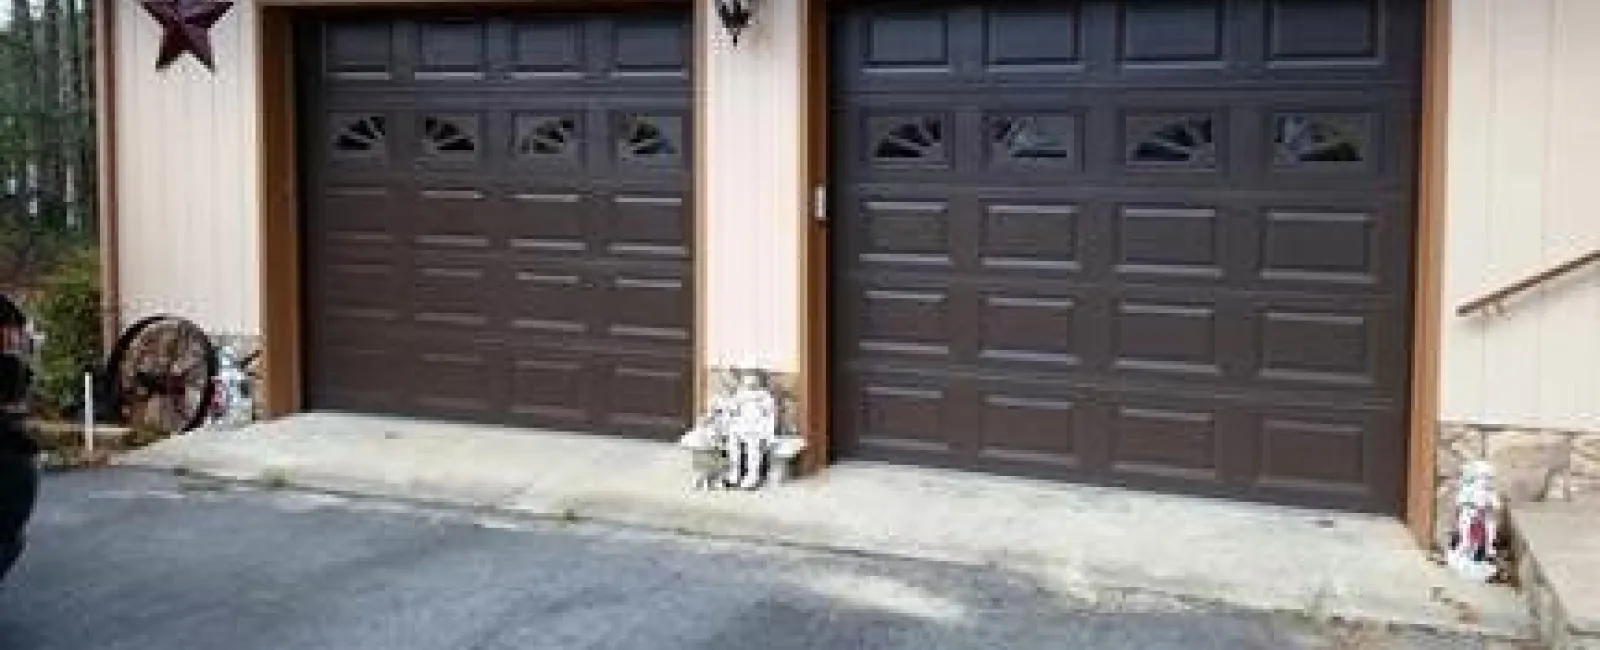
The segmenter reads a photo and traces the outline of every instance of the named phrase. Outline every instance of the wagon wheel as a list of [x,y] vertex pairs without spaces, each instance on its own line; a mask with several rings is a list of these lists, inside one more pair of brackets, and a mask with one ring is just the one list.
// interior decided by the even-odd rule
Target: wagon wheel
[[200,328],[188,320],[169,316],[154,316],[136,323],[123,334],[112,353],[107,368],[115,392],[114,397],[120,419],[131,428],[149,430],[170,434],[192,430],[204,422],[215,388],[213,380],[218,372],[218,358],[213,344]]

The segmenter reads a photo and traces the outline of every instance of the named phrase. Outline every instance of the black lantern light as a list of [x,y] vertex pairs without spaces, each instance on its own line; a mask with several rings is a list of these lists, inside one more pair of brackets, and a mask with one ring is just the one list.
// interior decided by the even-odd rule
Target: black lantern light
[[718,16],[724,29],[728,32],[734,45],[737,45],[741,33],[750,25],[753,14],[753,6],[756,0],[714,0]]

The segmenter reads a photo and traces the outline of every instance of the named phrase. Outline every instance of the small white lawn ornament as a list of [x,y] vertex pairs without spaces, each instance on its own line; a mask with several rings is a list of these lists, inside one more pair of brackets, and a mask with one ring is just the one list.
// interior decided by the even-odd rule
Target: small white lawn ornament
[[680,445],[690,450],[692,467],[695,475],[694,485],[696,489],[715,489],[722,487],[728,465],[726,454],[726,422],[729,409],[726,395],[712,398],[709,411],[680,440]]
[[694,476],[694,488],[699,489],[715,489],[721,485],[727,466],[720,435],[708,426],[698,426],[686,433],[679,443],[690,451]]
[[751,372],[743,376],[738,389],[729,397],[726,450],[728,462],[726,485],[752,490],[759,485],[771,446],[778,434],[777,403],[772,393],[764,388],[759,377]]
[[215,385],[209,417],[209,424],[219,428],[235,428],[249,421],[253,415],[253,408],[249,394],[251,376],[243,367],[243,360],[232,346],[224,345],[217,350],[218,372],[214,379]]
[[742,373],[735,390],[712,397],[708,412],[680,440],[680,445],[690,450],[695,474],[695,487],[701,489],[736,488],[749,490],[760,486],[765,478],[769,483],[787,480],[789,467],[805,446],[803,438],[795,435],[780,435],[778,401],[757,373]]
[[1448,554],[1448,564],[1463,576],[1482,582],[1493,578],[1498,572],[1495,544],[1500,506],[1494,487],[1494,469],[1488,461],[1479,460],[1466,463],[1462,469],[1455,504],[1457,508],[1456,521]]

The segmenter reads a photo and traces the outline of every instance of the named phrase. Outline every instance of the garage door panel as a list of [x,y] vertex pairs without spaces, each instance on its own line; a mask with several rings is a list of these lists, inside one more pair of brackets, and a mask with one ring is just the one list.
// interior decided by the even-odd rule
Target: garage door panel
[[[687,204],[690,156],[689,15],[685,10],[668,11],[497,16],[428,12],[322,24],[315,57],[322,73],[308,85],[316,108],[307,119],[325,143],[308,157],[312,194],[307,231],[312,406],[654,436],[681,423],[691,401],[685,390],[692,346],[691,220]],[[348,364],[334,361],[345,347],[376,346],[373,354]],[[398,372],[417,385],[393,381]]]
[[607,70],[614,75],[688,77],[690,63],[693,53],[692,37],[689,25],[678,12],[652,15],[642,14],[624,16],[599,26],[603,28],[609,25],[613,32],[606,40],[610,47]]
[[499,280],[485,255],[432,255],[416,255],[411,272],[410,299],[414,321],[419,324],[444,326],[454,329],[464,329],[479,336],[500,325],[501,313],[492,284],[498,284]]
[[618,340],[634,344],[680,347],[690,340],[693,320],[693,302],[684,277],[673,275],[622,272],[611,276],[608,280],[610,286],[606,304],[612,307],[606,313],[606,334]]
[[1347,388],[1370,389],[1383,385],[1387,387],[1398,378],[1383,372],[1382,344],[1386,334],[1372,313],[1309,309],[1286,305],[1263,307],[1258,316],[1260,337],[1255,346],[1260,352],[1260,378],[1277,383],[1298,384],[1328,388]]
[[451,250],[481,250],[493,246],[498,238],[495,229],[498,215],[485,189],[453,183],[423,181],[427,184],[420,188],[406,206],[412,245],[420,249]]
[[501,299],[505,301],[508,324],[516,338],[532,336],[549,337],[568,337],[590,333],[594,317],[588,287],[589,280],[582,271],[557,262],[547,262],[543,264],[517,264],[512,274],[512,280]]
[[1082,5],[1063,3],[1055,6],[1046,5],[998,7],[986,9],[983,40],[985,47],[983,62],[989,70],[1004,69],[1015,71],[1069,70],[1082,65],[1084,55]]
[[[395,368],[405,368],[405,360],[394,352],[398,348],[385,338],[369,333],[365,336],[328,337],[312,342],[308,349],[316,360],[310,365],[320,380],[309,388],[308,396],[313,402],[334,405],[339,408],[375,412],[395,412],[404,408],[409,397],[411,375],[395,372]],[[386,376],[391,379],[383,383],[372,382],[371,377]]]
[[1007,390],[999,386],[993,386],[982,395],[980,428],[984,435],[978,455],[984,459],[1003,462],[1037,464],[1057,467],[1070,472],[1082,471],[1087,466],[1082,457],[1087,448],[1093,448],[1081,440],[1094,424],[1088,411],[1093,408],[1087,392]]
[[1192,302],[1144,300],[1124,300],[1117,305],[1114,324],[1114,367],[1121,370],[1188,376],[1220,376],[1222,371],[1217,309],[1212,305]]
[[322,35],[323,56],[321,60],[327,74],[334,78],[350,80],[367,79],[386,79],[393,76],[394,53],[393,48],[392,24],[386,20],[348,18],[329,22]]
[[1070,370],[1082,365],[1084,344],[1090,336],[1088,330],[1093,324],[1083,308],[1084,295],[1065,293],[1045,294],[1034,292],[988,292],[984,296],[977,334],[979,338],[978,360],[992,364],[1011,364],[1026,365],[1039,370]]
[[417,22],[415,34],[409,45],[414,49],[414,74],[417,79],[442,80],[474,80],[483,78],[487,73],[489,49],[488,24],[480,21],[431,19]]
[[979,264],[988,269],[1034,273],[1071,272],[1081,270],[1082,263],[1080,250],[1084,217],[1078,205],[1062,202],[1034,202],[988,201],[983,205],[984,217],[981,226]]
[[418,414],[475,421],[493,421],[504,407],[506,381],[498,376],[505,371],[500,346],[476,341],[469,337],[441,336],[444,332],[434,328],[432,336],[419,337],[413,344],[409,368],[414,378],[413,406]]
[[327,216],[320,223],[319,239],[325,242],[372,245],[396,243],[398,238],[394,231],[397,202],[392,189],[378,184],[376,180],[365,183],[340,180],[325,186],[319,198],[326,209]]
[[322,305],[322,323],[332,326],[347,324],[381,327],[398,321],[409,314],[409,310],[401,306],[409,290],[404,284],[404,276],[391,265],[341,262],[326,262],[324,280],[311,293]]
[[1266,211],[1261,230],[1261,278],[1269,282],[1309,285],[1323,291],[1369,290],[1381,280],[1383,244],[1380,226],[1373,212],[1345,209],[1270,209]]
[[562,20],[554,16],[546,16],[536,21],[510,20],[508,39],[508,65],[514,78],[519,77],[538,78],[580,76],[584,74],[584,23],[577,20]]
[[1170,399],[1144,401],[1123,397],[1112,413],[1112,468],[1115,473],[1174,477],[1204,483],[1216,482],[1219,478],[1218,439],[1224,433],[1219,430],[1221,415],[1214,406],[1203,402],[1185,403]]
[[610,253],[622,257],[688,259],[692,226],[690,212],[686,209],[681,195],[639,192],[622,194],[612,197],[610,206],[612,236],[608,248]]
[[546,256],[554,254],[582,254],[589,250],[593,217],[592,203],[581,190],[572,188],[518,187],[506,197],[506,218],[500,225],[514,254],[524,254]]
[[863,262],[883,266],[905,265],[926,266],[947,266],[952,263],[947,202],[933,199],[903,200],[871,199],[861,204],[859,221],[849,226],[862,230],[858,239],[859,247],[851,252]]
[[853,26],[858,33],[849,41],[858,48],[854,53],[860,60],[859,70],[869,73],[897,70],[913,70],[919,73],[953,69],[954,62],[950,54],[949,32],[951,28],[949,10],[945,8],[918,8],[899,6],[892,9],[876,10]]
[[689,387],[693,385],[689,364],[683,359],[663,359],[640,356],[623,356],[601,366],[605,378],[606,420],[602,426],[624,432],[637,433],[666,439],[682,432],[689,423],[683,405],[690,400]]
[[[839,49],[852,60],[851,74],[887,81],[919,74],[963,70],[965,65],[981,65],[988,78],[1011,81],[1073,70],[1094,78],[1117,74],[1152,80],[1186,80],[1201,76],[1267,75],[1284,70],[1290,79],[1328,81],[1364,79],[1387,72],[1402,82],[1414,63],[1409,56],[1416,46],[1417,3],[1293,0],[1237,4],[1216,0],[1164,2],[1056,4],[1009,3],[984,7],[902,7],[863,10],[848,27],[850,44]],[[983,54],[969,62],[950,53],[972,47]],[[1255,64],[1241,71],[1241,59]]]
[[859,438],[858,444],[869,453],[906,453],[929,452],[937,454],[949,453],[952,442],[945,414],[950,391],[948,386],[919,386],[905,381],[904,377],[863,378],[858,389],[860,398],[856,414],[856,428],[874,434]]
[[861,291],[855,309],[860,314],[854,334],[861,352],[878,355],[946,358],[950,355],[953,341],[962,335],[950,314],[952,297],[949,291],[876,288],[866,288]]
[[561,430],[585,430],[592,427],[595,376],[590,359],[581,352],[556,348],[521,345],[512,348],[509,360],[511,379],[509,389],[509,421],[513,423]]
[[1337,413],[1300,412],[1295,414],[1264,414],[1261,420],[1261,483],[1268,487],[1291,488],[1317,488],[1331,491],[1361,494],[1368,491],[1368,442],[1377,432],[1375,422],[1356,419]]
[[1215,208],[1190,205],[1168,206],[1140,205],[1120,206],[1117,222],[1117,249],[1116,269],[1120,276],[1153,276],[1160,279],[1217,280],[1223,276],[1223,242],[1226,238],[1224,216]]
[[[953,0],[934,4],[853,6],[836,17],[832,119],[840,201],[833,217],[835,339],[846,360],[835,378],[837,402],[865,406],[838,426],[844,449],[875,449],[914,462],[1393,512],[1402,458],[1407,373],[1419,17],[1417,0],[1088,0],[1078,3]],[[1295,418],[1332,426],[1282,425]]]
[[1124,66],[1220,67],[1224,62],[1227,24],[1223,0],[1185,0],[1156,2],[1124,3],[1118,5],[1119,45],[1117,61]]
[[1273,0],[1267,4],[1268,15],[1265,24],[1268,46],[1267,59],[1275,63],[1307,66],[1374,65],[1379,63],[1389,36],[1383,32],[1383,3],[1366,0],[1347,2]]

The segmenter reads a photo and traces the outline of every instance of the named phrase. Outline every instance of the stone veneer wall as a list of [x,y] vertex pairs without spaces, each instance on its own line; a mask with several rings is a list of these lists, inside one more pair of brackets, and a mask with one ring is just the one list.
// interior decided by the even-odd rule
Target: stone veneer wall
[[1436,457],[1437,485],[1435,539],[1441,548],[1447,545],[1455,514],[1453,501],[1460,467],[1470,460],[1487,459],[1495,469],[1498,490],[1507,504],[1536,501],[1600,501],[1600,432],[1557,431],[1461,423],[1443,423],[1440,428]]

